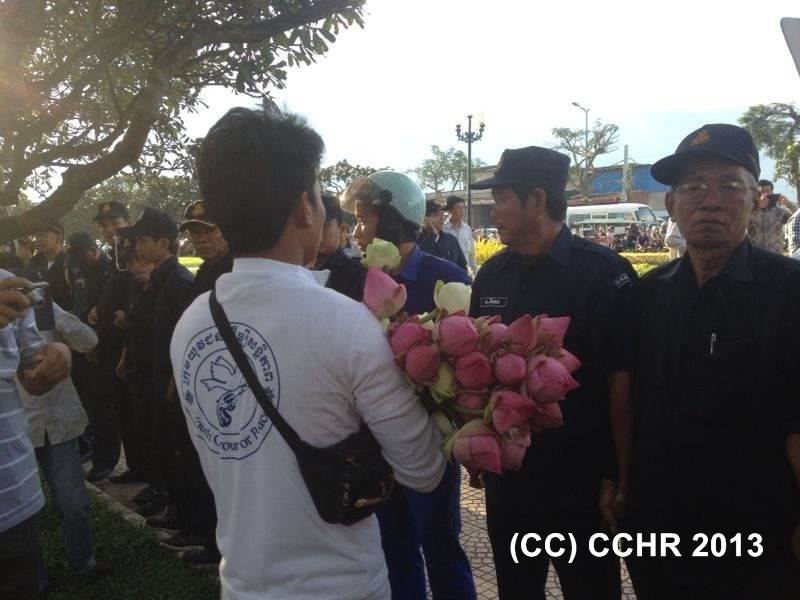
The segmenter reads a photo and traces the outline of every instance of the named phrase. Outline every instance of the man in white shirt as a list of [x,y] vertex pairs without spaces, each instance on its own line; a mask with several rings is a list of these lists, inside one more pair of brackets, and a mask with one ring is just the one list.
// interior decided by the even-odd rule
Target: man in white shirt
[[[262,383],[280,413],[303,440],[316,447],[327,447],[358,431],[363,421],[369,426],[400,483],[422,491],[432,490],[442,477],[446,464],[438,446],[441,439],[394,360],[379,322],[365,306],[320,285],[303,265],[314,262],[326,217],[316,176],[324,144],[318,135],[297,117],[238,108],[231,110],[209,132],[203,142],[197,166],[200,189],[235,258],[233,272],[219,277],[215,291]],[[285,599],[388,599],[390,592],[377,521],[373,515],[351,526],[326,524],[319,516],[299,471],[295,456],[258,405],[215,328],[205,293],[187,309],[175,330],[171,350],[177,389],[193,441],[217,503],[222,595],[226,600]]]
[[474,277],[478,269],[476,259],[475,243],[471,227],[463,220],[465,212],[465,203],[463,199],[456,195],[447,197],[446,206],[449,217],[442,228],[442,231],[454,235],[457,239],[467,262],[471,276]]
[[[28,435],[34,447],[36,457],[51,494],[53,505],[58,515],[70,568],[79,575],[97,577],[108,573],[108,567],[97,562],[92,547],[92,515],[79,454],[77,440],[88,424],[88,419],[71,378],[67,377],[44,395],[31,395],[17,382],[19,391],[28,421]],[[71,350],[80,353],[90,352],[97,346],[98,338],[94,330],[74,315],[66,312],[57,304],[53,304],[55,329],[40,332],[46,342],[64,342]],[[42,589],[47,587],[46,574],[40,570]]]

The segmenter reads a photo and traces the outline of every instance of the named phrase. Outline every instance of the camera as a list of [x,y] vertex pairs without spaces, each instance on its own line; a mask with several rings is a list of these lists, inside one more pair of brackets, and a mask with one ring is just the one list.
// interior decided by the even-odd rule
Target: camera
[[49,284],[45,282],[38,282],[17,289],[27,297],[30,302],[35,311],[42,308],[47,304]]

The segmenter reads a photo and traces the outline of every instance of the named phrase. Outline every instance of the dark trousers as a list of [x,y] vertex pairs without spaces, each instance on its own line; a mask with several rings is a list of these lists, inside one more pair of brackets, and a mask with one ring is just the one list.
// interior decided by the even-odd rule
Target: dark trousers
[[127,387],[119,407],[120,431],[122,436],[128,468],[137,475],[149,482],[153,479],[153,457],[152,453],[153,435],[153,406],[152,387],[147,381],[140,377],[131,375],[121,382]]
[[[629,519],[630,533],[668,531],[680,536],[681,557],[627,557],[626,562],[638,600],[670,600],[677,597],[683,600],[749,600],[759,598],[774,600],[800,600],[800,565],[790,549],[791,527],[771,530],[744,525],[740,519],[736,528],[726,531],[723,527],[699,528],[690,530],[675,526],[675,522],[685,522],[689,519],[678,519],[667,527],[660,518],[650,521]],[[722,557],[713,557],[710,544],[705,546],[708,557],[691,556],[699,544],[692,539],[695,534],[704,533],[710,538],[717,532],[721,533],[729,540],[737,533],[742,532],[742,557],[735,557],[735,547],[728,543]],[[757,531],[763,536],[763,555],[755,558],[746,553],[754,547],[748,540],[748,534]]]
[[183,494],[179,503],[179,509],[186,517],[186,530],[202,538],[206,547],[210,550],[217,551],[216,540],[216,533],[217,519],[214,498],[206,479],[196,450],[190,438],[186,424],[181,413],[181,422],[176,424],[175,434],[177,442],[178,458],[183,479]]
[[39,579],[38,514],[9,529],[0,533],[0,598],[4,599],[25,600],[35,600],[39,598]]
[[[487,526],[493,552],[500,600],[542,600],[546,598],[545,587],[550,560],[558,573],[564,600],[619,600],[621,596],[620,567],[619,560],[611,555],[604,558],[595,558],[589,552],[589,539],[592,534],[602,531],[600,514],[596,511],[536,512],[512,508],[491,496],[487,489]],[[566,552],[561,558],[548,558],[544,551],[544,542],[536,546],[543,550],[536,558],[528,558],[519,551],[519,539],[526,533],[537,533],[543,541],[550,533],[560,533],[566,538],[568,533],[573,533],[577,542],[577,553],[573,563],[569,564],[570,553]],[[517,544],[518,565],[513,562],[510,547],[514,533],[519,533]]]
[[119,459],[121,446],[117,423],[117,406],[115,385],[112,385],[113,369],[109,374],[109,366],[102,364],[91,364],[85,356],[73,353],[73,380],[89,418],[92,435],[93,467],[99,469],[115,467]]
[[379,509],[377,515],[380,526],[383,548],[388,568],[393,600],[422,600],[426,599],[425,578],[421,548],[425,558],[429,582],[434,600],[450,599],[457,600],[469,600],[477,597],[469,561],[459,541],[461,529],[460,506],[460,465],[451,463],[447,466],[443,479],[433,491],[426,493],[420,492],[398,485],[388,503]]

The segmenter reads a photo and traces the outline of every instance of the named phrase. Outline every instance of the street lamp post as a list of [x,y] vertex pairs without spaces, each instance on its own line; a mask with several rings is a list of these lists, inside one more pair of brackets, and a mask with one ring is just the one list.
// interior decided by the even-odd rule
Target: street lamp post
[[466,183],[467,191],[467,213],[466,218],[468,225],[472,225],[471,219],[472,215],[471,194],[470,184],[471,182],[471,148],[473,143],[479,141],[482,137],[485,127],[483,120],[479,123],[479,130],[476,132],[472,130],[472,123],[473,115],[467,115],[468,127],[466,133],[462,133],[460,124],[456,125],[457,140],[467,143],[467,155],[468,159],[467,164],[467,179]]
[[584,111],[585,115],[585,154],[584,177],[584,191],[587,204],[589,201],[589,175],[588,170],[589,158],[588,135],[588,120],[589,108],[585,108],[576,102],[572,102],[572,105]]

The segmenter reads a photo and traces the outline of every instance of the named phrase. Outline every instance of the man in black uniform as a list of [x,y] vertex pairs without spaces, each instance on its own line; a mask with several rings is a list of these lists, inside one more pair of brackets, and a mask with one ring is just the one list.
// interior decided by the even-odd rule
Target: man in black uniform
[[344,214],[338,198],[333,194],[326,192],[321,196],[326,212],[325,224],[314,267],[315,271],[329,270],[330,274],[325,285],[330,288],[359,302],[362,300],[366,276],[366,269],[361,263],[359,258],[352,258],[347,256],[342,248],[341,231],[341,226],[344,222]]
[[[598,600],[620,598],[619,562],[614,557],[594,558],[588,552],[589,537],[606,526],[616,526],[609,505],[617,492],[614,484],[603,476],[613,476],[619,464],[621,493],[626,487],[630,409],[629,399],[632,362],[631,325],[630,315],[635,275],[628,263],[606,248],[573,236],[564,223],[566,212],[565,188],[568,175],[569,157],[549,149],[531,147],[505,151],[493,177],[471,185],[478,189],[491,188],[494,201],[492,220],[507,248],[487,261],[479,271],[473,286],[470,314],[475,317],[499,315],[507,325],[524,314],[572,318],[563,345],[581,360],[583,366],[573,374],[580,385],[560,403],[564,424],[561,429],[546,429],[536,436],[518,472],[505,472],[501,477],[485,473],[487,524],[493,551],[500,597],[506,600],[544,598],[549,558],[543,555],[514,564],[509,549],[512,536],[518,532],[536,532],[544,539],[549,533],[574,534],[578,542],[576,560],[570,565],[566,556],[553,560],[566,599]],[[597,510],[600,496],[605,510]]]
[[[107,432],[94,431],[95,439],[99,435],[108,441],[107,449],[102,452],[107,457],[101,465],[95,456],[92,469],[87,475],[87,480],[95,482],[105,478],[110,474],[118,460],[120,452],[120,435],[123,443],[130,437],[129,419],[120,419],[117,413],[130,414],[130,402],[127,385],[116,376],[116,368],[120,358],[124,341],[124,330],[114,323],[116,313],[124,309],[130,289],[130,277],[123,264],[119,266],[116,254],[116,230],[130,224],[130,218],[126,207],[117,201],[98,204],[98,214],[94,219],[107,245],[110,267],[102,281],[97,302],[88,315],[88,323],[96,328],[99,339],[97,359],[102,397],[108,415],[101,422]],[[140,475],[133,470],[114,478],[115,482],[121,483],[140,480]]]
[[24,276],[32,282],[47,282],[49,286],[49,293],[54,302],[65,310],[72,310],[72,295],[65,268],[64,235],[64,228],[60,222],[53,220],[46,229],[35,233],[34,240],[36,252],[27,267]]
[[[87,475],[88,480],[94,482],[107,477],[120,459],[120,437],[117,425],[117,388],[113,382],[115,365],[109,365],[114,352],[115,329],[113,325],[113,315],[107,315],[107,310],[97,307],[104,307],[112,297],[111,282],[117,281],[117,271],[111,258],[98,248],[93,237],[85,232],[78,232],[69,236],[67,244],[67,257],[65,263],[73,288],[73,313],[86,323],[96,328],[103,347],[88,355],[73,354],[73,377],[76,388],[89,416],[92,441],[92,468]],[[102,326],[97,314],[103,315]]]
[[433,200],[427,200],[426,205],[425,218],[423,222],[423,227],[418,237],[417,242],[420,248],[425,252],[452,262],[467,271],[467,262],[457,238],[451,234],[441,231],[445,220],[444,207]]
[[195,255],[203,259],[203,263],[199,268],[194,279],[192,289],[192,300],[203,293],[210,291],[219,276],[232,270],[233,259],[228,249],[228,245],[214,219],[208,212],[204,200],[198,200],[187,207],[184,214],[184,220],[180,227],[180,231],[188,233]]
[[[183,511],[186,517],[184,529],[162,541],[162,545],[175,550],[185,550],[181,555],[182,561],[195,565],[219,563],[221,557],[216,544],[216,512],[213,495],[208,485],[195,449],[189,437],[187,428],[183,426],[176,438],[184,487],[183,491],[188,501],[188,508]],[[198,270],[191,286],[191,300],[212,289],[220,275],[232,271],[233,259],[228,250],[228,245],[214,219],[208,212],[203,199],[188,205],[179,231],[187,231],[196,255],[204,261]],[[190,548],[199,545],[203,548]]]
[[154,412],[153,443],[155,448],[154,461],[159,486],[168,489],[170,505],[165,516],[150,517],[147,522],[153,526],[180,530],[186,527],[192,508],[190,499],[186,495],[179,455],[181,436],[186,436],[186,426],[182,410],[175,396],[169,349],[174,328],[191,299],[192,274],[179,263],[176,255],[178,227],[173,218],[163,212],[147,207],[134,226],[120,230],[121,235],[135,240],[136,255],[141,261],[154,263],[155,267],[150,277],[155,295],[155,314],[152,358],[153,362],[153,392]]
[[750,217],[759,198],[757,182],[760,172],[758,152],[748,131],[732,125],[716,124],[703,126],[683,140],[674,154],[652,165],[653,178],[672,187],[666,197],[667,209],[687,241],[687,254],[654,270],[641,283],[636,295],[638,353],[635,373],[633,459],[626,527],[632,532],[678,533],[681,557],[629,557],[628,564],[638,599],[800,599],[800,567],[790,552],[790,539],[800,511],[800,388],[797,375],[797,358],[800,354],[800,263],[755,247],[745,238]]

